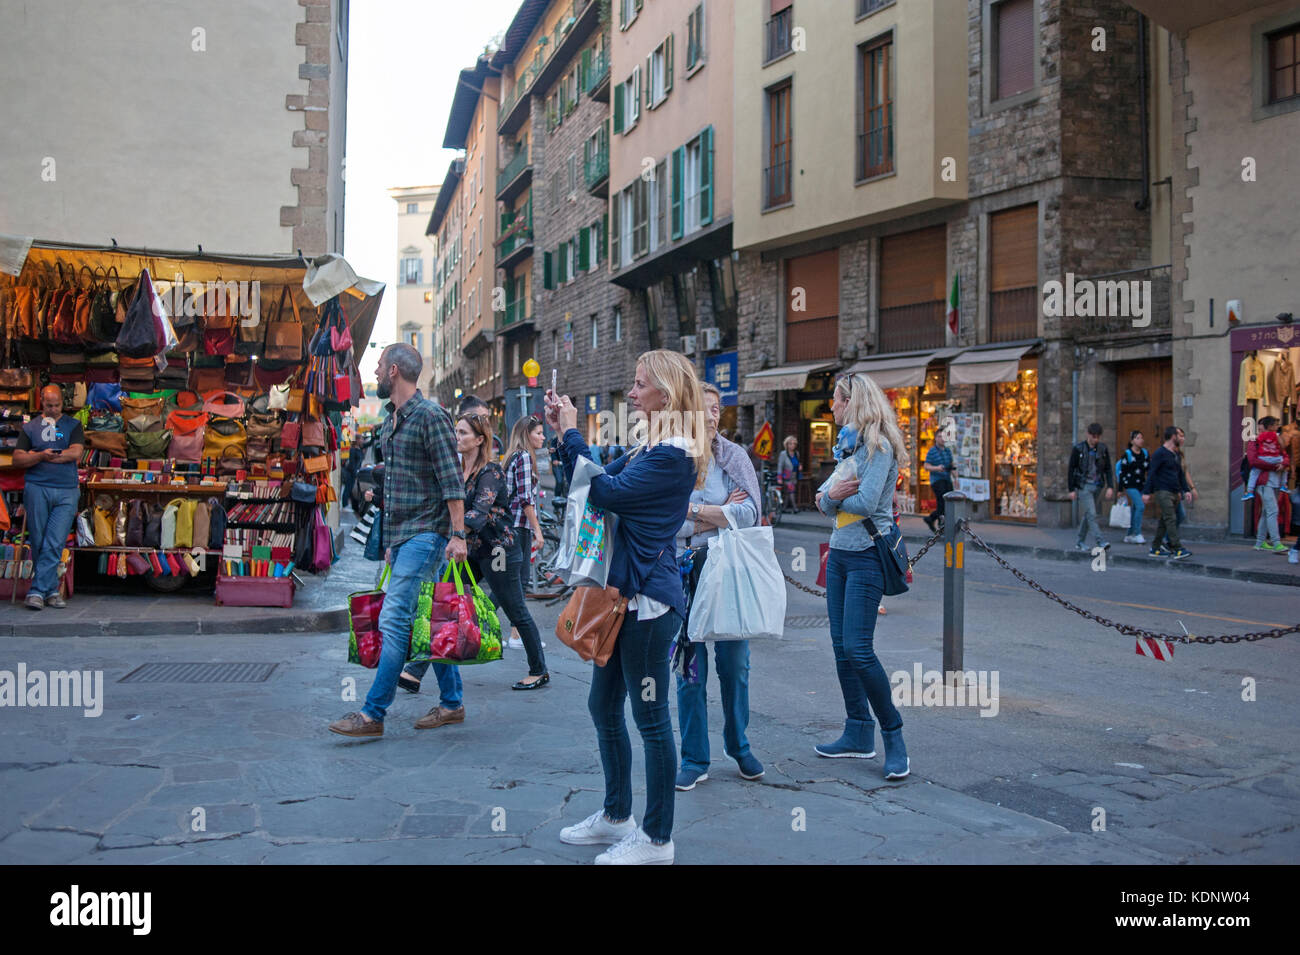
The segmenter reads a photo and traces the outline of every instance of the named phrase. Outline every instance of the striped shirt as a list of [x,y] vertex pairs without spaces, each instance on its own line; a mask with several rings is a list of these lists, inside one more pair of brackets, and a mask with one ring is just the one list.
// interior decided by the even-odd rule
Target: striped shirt
[[537,490],[532,470],[532,462],[530,457],[524,450],[515,453],[507,464],[506,481],[506,488],[509,495],[509,504],[514,527],[531,527],[523,509],[529,505],[537,506]]

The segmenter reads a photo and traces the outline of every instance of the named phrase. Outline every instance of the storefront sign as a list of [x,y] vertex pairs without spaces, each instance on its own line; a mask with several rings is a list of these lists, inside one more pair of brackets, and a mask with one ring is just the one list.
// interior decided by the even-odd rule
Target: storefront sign
[[734,351],[715,356],[707,357],[705,361],[705,380],[718,388],[722,396],[722,407],[737,406],[738,388],[738,354]]
[[601,411],[600,404],[600,394],[591,394],[587,396],[586,405],[586,413],[592,415],[597,414]]
[[1238,328],[1231,331],[1231,348],[1233,352],[1241,352],[1258,349],[1268,349],[1300,347],[1300,326],[1292,325],[1274,325],[1272,326]]
[[987,501],[989,497],[989,479],[981,479],[965,478],[958,476],[957,481],[957,490],[963,493],[972,501]]

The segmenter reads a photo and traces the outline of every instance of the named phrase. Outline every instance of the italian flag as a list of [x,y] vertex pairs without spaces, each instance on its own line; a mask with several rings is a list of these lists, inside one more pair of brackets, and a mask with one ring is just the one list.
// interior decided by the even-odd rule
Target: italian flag
[[959,323],[959,275],[954,273],[948,302],[947,319],[949,328],[954,336],[958,335]]

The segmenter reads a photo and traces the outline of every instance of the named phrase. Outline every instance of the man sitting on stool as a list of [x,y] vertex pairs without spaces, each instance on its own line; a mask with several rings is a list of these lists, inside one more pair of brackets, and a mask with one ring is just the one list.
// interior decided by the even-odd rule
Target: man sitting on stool
[[74,523],[79,494],[77,464],[85,442],[82,426],[77,419],[62,414],[63,396],[58,385],[48,385],[41,392],[41,415],[24,425],[14,452],[14,465],[26,470],[23,503],[34,560],[34,574],[25,605],[36,611],[46,607],[63,608],[67,604],[59,592],[58,568],[65,543]]

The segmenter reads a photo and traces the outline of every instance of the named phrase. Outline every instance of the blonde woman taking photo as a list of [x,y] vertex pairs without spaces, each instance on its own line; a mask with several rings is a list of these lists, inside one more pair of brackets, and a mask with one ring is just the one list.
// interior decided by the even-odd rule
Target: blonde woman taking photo
[[[672,830],[677,756],[668,703],[670,689],[669,648],[685,617],[685,599],[676,559],[675,536],[686,517],[691,493],[703,485],[711,457],[704,420],[704,403],[694,367],[679,353],[659,349],[640,355],[628,399],[634,410],[647,416],[649,440],[617,459],[590,482],[589,502],[618,515],[607,582],[630,600],[610,658],[604,666],[593,666],[588,706],[595,727],[606,787],[604,806],[581,823],[561,830],[560,839],[570,845],[612,845],[595,859],[598,865],[672,864],[674,857]],[[568,397],[547,392],[545,409],[549,424],[561,437],[560,450],[569,479],[578,458],[592,455],[577,426],[577,411]],[[632,750],[624,715],[628,697],[645,752],[646,811],[640,828],[632,814]]]
[[902,718],[892,701],[889,679],[873,650],[874,633],[884,584],[881,556],[863,518],[870,518],[881,535],[892,542],[898,531],[893,519],[892,502],[899,465],[907,463],[907,452],[892,409],[880,388],[865,374],[851,374],[838,380],[831,407],[836,424],[852,428],[857,438],[851,454],[857,476],[845,479],[840,468],[819,490],[815,500],[820,511],[838,520],[831,537],[826,579],[831,640],[846,713],[844,732],[835,742],[815,746],[817,754],[826,757],[874,758],[875,754],[873,711],[881,726],[887,779],[903,779],[911,770],[902,735]]

